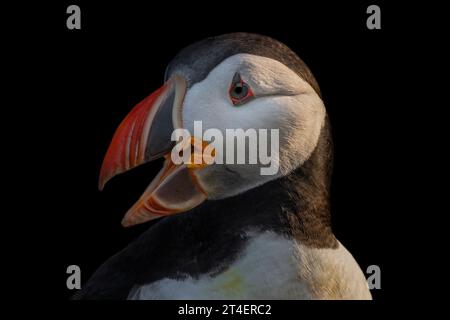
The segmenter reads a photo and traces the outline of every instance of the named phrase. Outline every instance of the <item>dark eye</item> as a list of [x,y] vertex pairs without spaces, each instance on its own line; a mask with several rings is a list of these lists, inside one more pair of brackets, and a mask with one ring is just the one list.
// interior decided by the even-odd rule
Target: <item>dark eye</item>
[[241,105],[246,102],[251,98],[253,97],[253,93],[250,87],[242,80],[240,74],[236,73],[233,78],[232,83],[230,87],[229,94],[233,105],[237,106]]

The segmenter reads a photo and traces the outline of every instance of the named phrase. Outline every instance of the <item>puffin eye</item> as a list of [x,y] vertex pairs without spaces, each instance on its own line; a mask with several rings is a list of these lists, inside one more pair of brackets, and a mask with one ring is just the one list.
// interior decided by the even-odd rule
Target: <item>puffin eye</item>
[[248,101],[248,100],[254,96],[252,91],[248,84],[243,81],[240,76],[239,73],[235,73],[229,91],[230,98],[234,106],[238,106],[243,104]]

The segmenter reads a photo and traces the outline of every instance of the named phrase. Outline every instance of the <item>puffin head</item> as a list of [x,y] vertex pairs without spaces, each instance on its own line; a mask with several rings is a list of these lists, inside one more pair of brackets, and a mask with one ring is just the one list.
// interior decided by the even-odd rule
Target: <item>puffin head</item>
[[[132,109],[115,133],[102,165],[99,184],[100,189],[114,176],[160,157],[165,157],[164,166],[137,202],[127,213],[121,223],[125,226],[130,226],[163,216],[187,211],[199,205],[207,199],[214,200],[232,197],[289,174],[307,161],[315,150],[326,118],[326,112],[317,83],[309,69],[299,57],[282,43],[268,37],[244,33],[236,33],[209,38],[191,45],[180,52],[167,67],[164,84]],[[227,143],[232,139],[237,149],[238,140],[250,142],[256,132],[258,143],[244,143],[244,152],[230,150]],[[200,155],[200,162],[176,163],[173,159],[174,154],[188,155],[187,159],[191,160]],[[179,144],[183,136],[177,136],[175,132],[189,133],[190,137]],[[260,158],[263,154],[270,155],[270,164]],[[206,154],[212,155],[216,161],[206,161]],[[257,157],[256,163],[247,161],[252,155]],[[200,123],[201,131],[196,130]],[[232,134],[241,133],[240,137]]]

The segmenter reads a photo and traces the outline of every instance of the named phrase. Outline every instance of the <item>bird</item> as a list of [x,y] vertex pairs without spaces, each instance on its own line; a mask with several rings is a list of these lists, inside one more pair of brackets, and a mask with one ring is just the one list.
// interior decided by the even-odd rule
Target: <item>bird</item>
[[[353,256],[335,236],[331,227],[330,189],[333,164],[333,142],[330,122],[318,83],[309,68],[298,55],[283,43],[268,36],[249,33],[230,33],[203,39],[181,50],[167,66],[163,86],[135,106],[116,130],[100,171],[99,187],[117,175],[159,158],[165,158],[164,166],[139,199],[125,215],[122,224],[127,227],[157,219],[149,228],[122,250],[104,262],[72,298],[76,300],[237,299],[350,300],[372,300],[364,274]],[[195,121],[201,121],[204,129],[277,129],[279,133],[278,168],[277,174],[261,175],[262,164],[236,163],[190,165],[173,163],[170,156],[175,144],[171,136],[176,128],[193,132]]]

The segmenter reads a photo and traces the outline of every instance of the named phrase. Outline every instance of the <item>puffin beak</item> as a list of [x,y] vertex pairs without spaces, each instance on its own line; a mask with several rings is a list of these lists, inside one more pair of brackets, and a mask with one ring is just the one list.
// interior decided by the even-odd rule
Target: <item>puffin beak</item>
[[103,162],[100,174],[99,189],[102,190],[104,186],[112,177],[132,169],[140,165],[162,157],[166,159],[162,169],[150,184],[141,197],[126,214],[122,221],[122,225],[126,227],[145,222],[163,216],[186,211],[200,204],[208,197],[198,183],[193,171],[198,169],[184,164],[175,166],[170,157],[174,142],[170,140],[173,130],[181,127],[181,108],[186,91],[186,82],[182,77],[175,75],[160,88],[134,107],[119,126],[114,135]]

